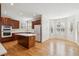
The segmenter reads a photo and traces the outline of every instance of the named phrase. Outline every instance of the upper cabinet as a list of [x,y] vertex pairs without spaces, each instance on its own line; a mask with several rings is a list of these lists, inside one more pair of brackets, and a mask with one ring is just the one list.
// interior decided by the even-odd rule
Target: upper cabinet
[[1,17],[0,21],[1,19],[0,23],[3,25],[7,25],[12,26],[13,29],[15,29],[19,28],[19,21],[11,19],[12,18],[2,17]]
[[10,25],[11,25],[13,29],[15,29],[19,28],[19,21],[11,19],[10,21],[9,19]]
[[36,21],[32,21],[32,27],[34,30],[34,26],[37,25],[41,25],[41,16],[36,17],[33,19]]

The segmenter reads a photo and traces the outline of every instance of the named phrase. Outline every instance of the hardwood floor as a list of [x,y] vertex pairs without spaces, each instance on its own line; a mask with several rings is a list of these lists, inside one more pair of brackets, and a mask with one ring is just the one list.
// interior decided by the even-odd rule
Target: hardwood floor
[[54,38],[55,39],[50,39],[46,41],[43,43],[37,43],[36,41],[35,47],[33,47],[29,49],[23,47],[16,42],[18,41],[14,41],[3,43],[3,44],[7,50],[9,52],[5,55],[8,56],[79,56],[79,46],[76,44],[70,41],[58,39]]

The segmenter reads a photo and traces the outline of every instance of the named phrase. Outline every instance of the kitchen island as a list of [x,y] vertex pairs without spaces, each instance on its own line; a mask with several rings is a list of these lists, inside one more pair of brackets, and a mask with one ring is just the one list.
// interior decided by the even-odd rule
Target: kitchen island
[[23,47],[30,48],[35,46],[35,41],[36,37],[35,39],[36,35],[37,34],[31,33],[16,33],[18,34],[14,34],[17,36],[18,44],[22,45]]

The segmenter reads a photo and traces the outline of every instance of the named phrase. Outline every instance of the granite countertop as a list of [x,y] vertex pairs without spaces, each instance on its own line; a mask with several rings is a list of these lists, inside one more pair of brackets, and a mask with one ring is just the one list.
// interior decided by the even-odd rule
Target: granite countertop
[[6,49],[5,49],[1,43],[0,44],[0,55],[3,55],[7,53]]

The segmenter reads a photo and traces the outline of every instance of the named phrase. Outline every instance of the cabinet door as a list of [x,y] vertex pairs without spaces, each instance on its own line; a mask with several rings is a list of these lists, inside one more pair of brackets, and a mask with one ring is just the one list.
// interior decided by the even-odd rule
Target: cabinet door
[[28,40],[28,48],[35,46],[35,36],[30,36]]
[[16,21],[14,21],[15,27],[15,28],[19,28],[19,21],[14,20]]
[[0,16],[0,26],[2,23],[2,18]]
[[11,22],[11,25],[14,30],[15,26],[14,22],[15,24],[14,20],[9,21]]
[[6,20],[6,25],[7,25],[11,26],[12,22],[11,24],[11,20],[12,19],[8,18]]
[[5,42],[12,41],[12,37],[9,37],[5,38],[1,38],[0,42]]
[[2,17],[1,16],[0,23],[0,24],[5,25],[13,26],[12,27],[13,29],[18,28],[19,28],[19,21],[11,19],[12,18]]
[[9,18],[1,17],[1,19],[2,21],[1,20],[2,25],[9,25]]
[[2,24],[5,25],[6,25],[7,19],[3,17],[1,18],[2,20]]
[[9,21],[11,26],[12,26],[13,29],[19,28],[19,21],[17,21],[12,19]]

